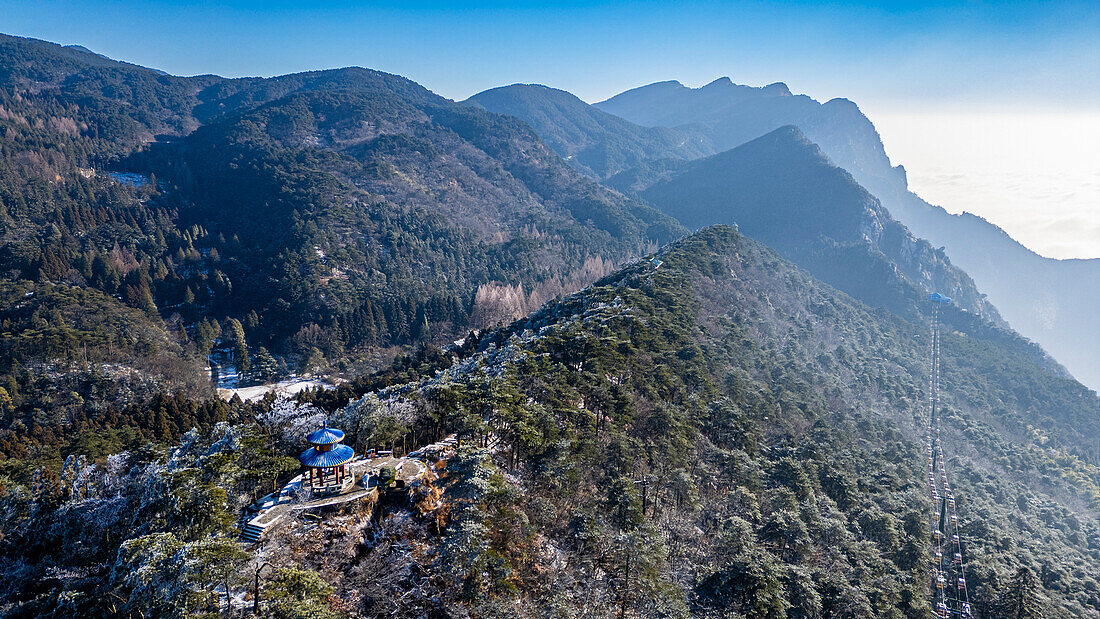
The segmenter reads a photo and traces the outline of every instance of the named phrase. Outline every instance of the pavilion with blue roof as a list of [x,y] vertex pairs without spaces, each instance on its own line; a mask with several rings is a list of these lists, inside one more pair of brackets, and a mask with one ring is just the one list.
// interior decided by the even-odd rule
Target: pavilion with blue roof
[[354,458],[354,450],[349,446],[340,444],[345,435],[341,430],[328,427],[327,422],[324,427],[309,434],[306,439],[312,446],[299,456],[300,463],[309,470],[309,488],[314,494],[343,491],[347,477],[345,465]]

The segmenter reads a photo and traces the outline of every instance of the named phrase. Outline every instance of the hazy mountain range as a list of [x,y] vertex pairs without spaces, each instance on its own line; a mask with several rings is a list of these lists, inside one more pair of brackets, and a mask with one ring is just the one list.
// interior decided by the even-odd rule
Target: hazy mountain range
[[[586,127],[586,123],[551,122],[551,117],[527,110],[556,109],[556,117],[582,118],[592,114],[591,108],[612,114],[648,129],[675,129],[680,143],[720,153],[785,125],[795,125],[838,166],[846,170],[916,236],[945,249],[950,260],[969,274],[1010,325],[1043,346],[1082,381],[1100,388],[1100,368],[1095,355],[1100,338],[1100,260],[1057,260],[1044,258],[1022,246],[995,225],[971,214],[953,215],[939,207],[930,205],[908,190],[903,167],[892,165],[873,125],[850,100],[836,98],[823,104],[804,95],[795,95],[782,83],[757,88],[735,84],[727,77],[698,88],[688,88],[675,81],[660,82],[628,91],[592,106],[549,89],[520,85],[495,89],[470,98],[490,110],[516,115],[531,123],[541,134],[556,135],[559,126]],[[692,157],[678,150],[653,148],[653,141],[636,127],[618,134],[613,140],[602,137],[612,125],[604,122],[600,130],[553,147],[566,156],[575,153],[582,142],[589,151],[601,152],[601,139],[620,152],[630,143],[632,152],[648,152],[651,159]],[[581,162],[580,169],[606,177],[630,167],[622,163],[594,168]],[[544,93],[542,106],[533,104],[538,93]]]

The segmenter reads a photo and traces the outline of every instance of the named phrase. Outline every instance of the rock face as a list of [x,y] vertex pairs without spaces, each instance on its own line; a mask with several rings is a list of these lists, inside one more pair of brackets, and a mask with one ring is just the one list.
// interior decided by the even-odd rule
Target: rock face
[[724,79],[693,90],[675,82],[662,82],[634,88],[594,106],[641,125],[670,127],[690,131],[708,140],[719,150],[729,149],[789,123],[797,126],[839,166],[845,169],[916,235],[944,249],[955,265],[966,271],[1014,329],[1040,343],[1071,370],[1075,376],[1093,388],[1100,388],[1100,365],[1094,356],[1100,341],[1100,265],[1100,260],[1056,260],[1042,257],[1017,242],[996,225],[971,214],[954,215],[921,199],[908,189],[904,168],[892,165],[872,122],[848,99],[834,99],[823,104],[805,95],[785,96],[777,84],[762,88],[742,87]]

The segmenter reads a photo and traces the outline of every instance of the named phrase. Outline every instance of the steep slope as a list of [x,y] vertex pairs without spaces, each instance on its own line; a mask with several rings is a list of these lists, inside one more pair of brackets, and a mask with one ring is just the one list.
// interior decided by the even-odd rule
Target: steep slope
[[156,392],[179,392],[194,397],[205,395],[208,382],[200,372],[201,360],[170,336],[161,320],[93,289],[54,284],[0,279],[0,370],[2,395],[0,405],[0,437],[11,438],[13,424],[26,428],[64,425],[76,418],[100,415],[108,408],[122,408],[141,401]]
[[954,296],[960,307],[998,322],[997,311],[985,301],[970,279],[927,243],[914,237],[845,171],[832,164],[826,156],[795,127],[787,126],[726,152],[711,157],[677,165],[673,170],[654,170],[651,185],[640,172],[628,172],[607,182],[628,191],[632,186],[647,201],[694,229],[718,223],[738,224],[743,232],[768,244],[824,280],[871,305],[884,306],[906,316],[916,300],[935,290]]
[[647,160],[667,158],[690,159],[715,153],[708,141],[691,133],[660,127],[642,127],[589,105],[570,93],[540,85],[516,84],[487,90],[471,97],[466,102],[496,113],[514,116],[531,125],[547,144],[572,165],[597,178],[605,178],[621,171],[632,168]]
[[[291,363],[309,356],[335,362],[350,348],[447,340],[465,329],[516,317],[555,295],[575,289],[608,271],[609,266],[683,233],[677,223],[649,207],[625,200],[574,173],[521,122],[453,103],[402,77],[358,68],[303,73],[267,79],[180,78],[47,42],[0,36],[0,129],[9,140],[0,157],[0,225],[3,265],[27,278],[89,285],[143,309],[160,308],[167,318],[178,311],[188,332],[196,337],[203,321],[238,319],[250,344],[267,346]],[[136,177],[109,176],[105,170],[140,174]]]
[[726,77],[698,89],[687,88],[677,82],[662,82],[630,90],[594,106],[640,125],[676,128],[708,137],[719,151],[731,148],[785,125],[796,125],[838,165],[846,170],[917,236],[945,249],[952,262],[968,273],[1010,324],[1024,335],[1038,342],[1080,379],[1094,388],[1100,388],[1100,367],[1094,352],[1100,344],[1100,322],[1093,318],[1100,313],[1100,259],[1074,261],[1043,258],[1012,239],[1002,229],[972,214],[952,215],[939,206],[932,206],[908,190],[904,168],[892,165],[874,127],[853,102],[838,98],[823,104],[803,95],[792,96],[782,84],[756,88],[735,85]]
[[[904,182],[878,182],[876,195],[916,233],[945,248],[952,261],[970,274],[1014,329],[1040,343],[1080,380],[1100,391],[1100,366],[1095,351],[1100,349],[1100,322],[1094,318],[1100,313],[1100,259],[1074,260],[1058,260],[1040,256],[1013,239],[1002,229],[980,217],[969,213],[953,214],[938,206],[931,205],[909,190]],[[868,179],[869,190],[876,180]]]
[[[435,376],[369,395],[338,413],[339,422],[369,446],[398,421],[426,431],[461,410],[467,441],[491,432],[503,442],[495,457],[474,453],[453,461],[455,474],[444,480],[450,520],[437,552],[416,559],[421,570],[435,560],[453,584],[443,599],[488,614],[522,615],[549,607],[566,616],[597,608],[648,615],[724,616],[732,610],[746,616],[927,616],[927,540],[922,451],[927,327],[862,305],[809,277],[765,247],[722,226],[697,233],[660,253],[661,267],[643,261],[478,342],[479,352]],[[1049,578],[1034,591],[1048,616],[1073,617],[1097,610],[1100,599],[1088,592],[1099,549],[1089,537],[1100,533],[1092,507],[1100,500],[1094,436],[1100,407],[1082,385],[1051,373],[1017,350],[986,338],[972,316],[950,309],[944,319],[954,326],[943,346],[948,449],[956,481],[976,616],[995,617],[1016,592],[1009,578],[1022,565]],[[404,607],[375,586],[366,599],[382,612],[425,612],[434,592],[418,590]],[[1031,423],[1051,429],[1045,446],[1027,430]],[[1030,484],[1031,475],[1047,466],[1052,472],[1041,484]],[[1091,465],[1073,458],[1090,452]],[[339,586],[362,585],[352,576]],[[507,585],[508,573],[524,584]]]
[[[458,433],[462,446],[434,478],[382,500],[378,515],[328,512],[320,522],[291,513],[268,537],[261,553],[274,566],[262,583],[264,611],[277,615],[286,603],[365,616],[589,616],[929,617],[929,501],[925,490],[923,440],[928,327],[866,306],[813,279],[761,244],[724,227],[713,226],[659,252],[661,267],[643,260],[517,322],[450,351],[423,354],[373,378],[373,390],[330,416],[357,449]],[[76,461],[64,477],[89,479],[76,497],[65,483],[0,496],[2,513],[33,513],[32,518],[3,521],[0,556],[10,576],[0,589],[1,609],[11,616],[171,612],[182,604],[214,613],[223,583],[239,594],[252,585],[249,556],[231,553],[232,497],[262,493],[247,470],[272,460],[269,451],[301,449],[295,442],[266,443],[306,419],[324,419],[317,409],[288,407],[260,415],[263,424],[192,433],[164,460],[140,451],[101,467]],[[1026,357],[985,337],[971,315],[947,308],[943,358],[945,448],[953,474],[975,618],[1002,617],[1011,601],[1024,597],[1047,617],[1081,617],[1100,610],[1095,566],[1100,557],[1098,452],[1086,453],[1100,418],[1097,401],[1077,382],[1055,376]],[[118,598],[92,594],[109,588]]]
[[297,93],[209,124],[185,138],[131,157],[123,165],[153,174],[173,184],[163,203],[189,222],[241,243],[224,271],[234,286],[233,296],[215,300],[216,311],[257,313],[266,338],[287,339],[312,322],[340,332],[346,345],[386,345],[452,337],[470,326],[470,316],[484,309],[472,306],[477,288],[497,284],[522,285],[531,294],[520,313],[593,277],[591,264],[611,264],[665,242],[681,232],[678,223],[650,207],[619,197],[572,171],[521,121],[454,104],[423,90],[410,94],[381,83],[377,88]]

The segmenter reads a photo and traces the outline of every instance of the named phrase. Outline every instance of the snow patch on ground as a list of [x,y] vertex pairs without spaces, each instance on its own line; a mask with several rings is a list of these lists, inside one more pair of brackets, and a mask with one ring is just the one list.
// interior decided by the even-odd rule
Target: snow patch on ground
[[239,396],[243,401],[257,401],[261,399],[269,392],[274,391],[278,396],[289,397],[309,388],[318,387],[330,389],[336,386],[332,383],[318,378],[303,378],[293,377],[282,381],[247,387],[235,388],[221,388],[217,390],[219,397],[229,401],[235,395]]

